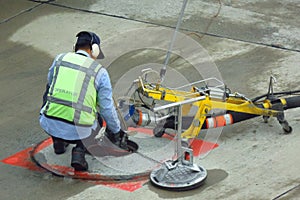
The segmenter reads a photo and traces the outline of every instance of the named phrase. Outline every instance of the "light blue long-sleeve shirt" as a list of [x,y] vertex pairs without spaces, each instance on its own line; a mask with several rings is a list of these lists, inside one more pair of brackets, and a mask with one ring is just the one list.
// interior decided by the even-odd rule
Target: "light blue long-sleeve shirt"
[[[105,121],[109,129],[114,133],[119,132],[120,128],[120,122],[117,115],[112,97],[112,88],[108,72],[103,66],[97,74],[95,78],[95,87],[97,91],[97,100],[100,114]],[[95,120],[94,124],[90,127],[75,126],[75,125],[58,120],[46,117],[43,113],[43,107],[40,113],[41,113],[40,118],[40,124],[43,129],[49,134],[55,137],[61,138],[67,140],[76,140],[85,138],[90,136],[92,129],[96,130],[97,124],[97,120]],[[60,55],[58,55],[53,62],[52,66],[49,68],[48,77],[48,84],[50,85],[53,79],[54,69],[56,62]],[[85,56],[90,57],[88,53],[84,51],[80,50],[75,53],[85,54]]]

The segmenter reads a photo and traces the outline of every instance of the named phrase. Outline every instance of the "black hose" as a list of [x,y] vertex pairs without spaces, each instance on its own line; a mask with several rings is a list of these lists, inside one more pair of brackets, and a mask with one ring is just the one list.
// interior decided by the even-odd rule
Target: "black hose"
[[[273,95],[294,95],[298,93],[300,93],[300,90],[293,90],[295,91],[290,91],[278,92],[271,94]],[[268,97],[266,96],[271,95],[267,93],[268,94],[264,94],[254,98],[250,101],[255,102],[259,100],[264,97]]]
[[296,96],[294,97],[290,97],[285,99],[287,104],[286,105],[285,109],[290,109],[300,107],[300,96]]
[[[284,110],[291,109],[295,108],[300,107],[300,96],[294,96],[296,97],[292,97],[284,98],[286,102],[286,105],[282,105],[282,104],[280,100],[278,99],[271,101],[271,104],[279,104],[283,106],[283,108]],[[233,123],[237,123],[246,120],[256,117],[260,116],[260,115],[244,113],[232,111],[228,111],[225,113],[230,114],[231,114],[233,121]],[[255,105],[259,108],[264,108],[262,104],[257,104],[259,105]],[[207,128],[205,122],[202,127],[204,129],[206,129]]]
[[[233,123],[237,123],[243,121],[256,117],[261,116],[259,115],[251,114],[238,112],[230,111],[228,111],[228,114],[231,114],[233,121]],[[258,107],[260,107],[259,105]]]

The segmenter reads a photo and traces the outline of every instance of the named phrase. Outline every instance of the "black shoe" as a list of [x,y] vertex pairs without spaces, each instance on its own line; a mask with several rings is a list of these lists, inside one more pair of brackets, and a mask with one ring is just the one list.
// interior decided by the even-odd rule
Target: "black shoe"
[[66,150],[66,148],[69,144],[65,142],[57,140],[54,140],[53,145],[54,150],[55,154],[63,154]]
[[76,171],[87,171],[88,169],[88,164],[85,159],[85,149],[80,148],[76,147],[75,146],[72,150],[72,154],[71,165]]

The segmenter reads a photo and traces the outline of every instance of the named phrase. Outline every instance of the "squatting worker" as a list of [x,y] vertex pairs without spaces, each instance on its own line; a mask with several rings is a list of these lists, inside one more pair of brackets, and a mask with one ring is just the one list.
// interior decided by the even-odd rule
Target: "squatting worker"
[[107,70],[95,61],[99,59],[105,58],[100,47],[100,38],[94,32],[83,31],[76,34],[77,40],[74,46],[74,52],[65,53],[57,56],[49,70],[47,86],[43,99],[43,105],[40,114],[40,125],[52,138],[54,151],[57,155],[65,152],[69,143],[75,144],[72,150],[71,166],[78,171],[84,171],[88,169],[88,164],[85,159],[86,149],[84,143],[93,137],[93,131],[102,126],[102,117],[105,121],[109,130],[106,135],[112,143],[126,149],[127,147],[124,141],[127,141],[127,135],[120,127],[120,122],[118,118],[112,97],[112,89],[110,79]]

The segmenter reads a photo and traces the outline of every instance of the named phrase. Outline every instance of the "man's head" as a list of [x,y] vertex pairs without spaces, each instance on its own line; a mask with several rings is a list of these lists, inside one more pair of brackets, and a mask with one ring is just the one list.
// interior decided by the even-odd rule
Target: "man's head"
[[75,44],[75,51],[79,50],[80,49],[84,50],[88,50],[88,51],[93,59],[103,59],[104,57],[104,55],[100,47],[100,38],[95,33],[86,31],[81,31],[76,35],[77,39],[76,43]]

